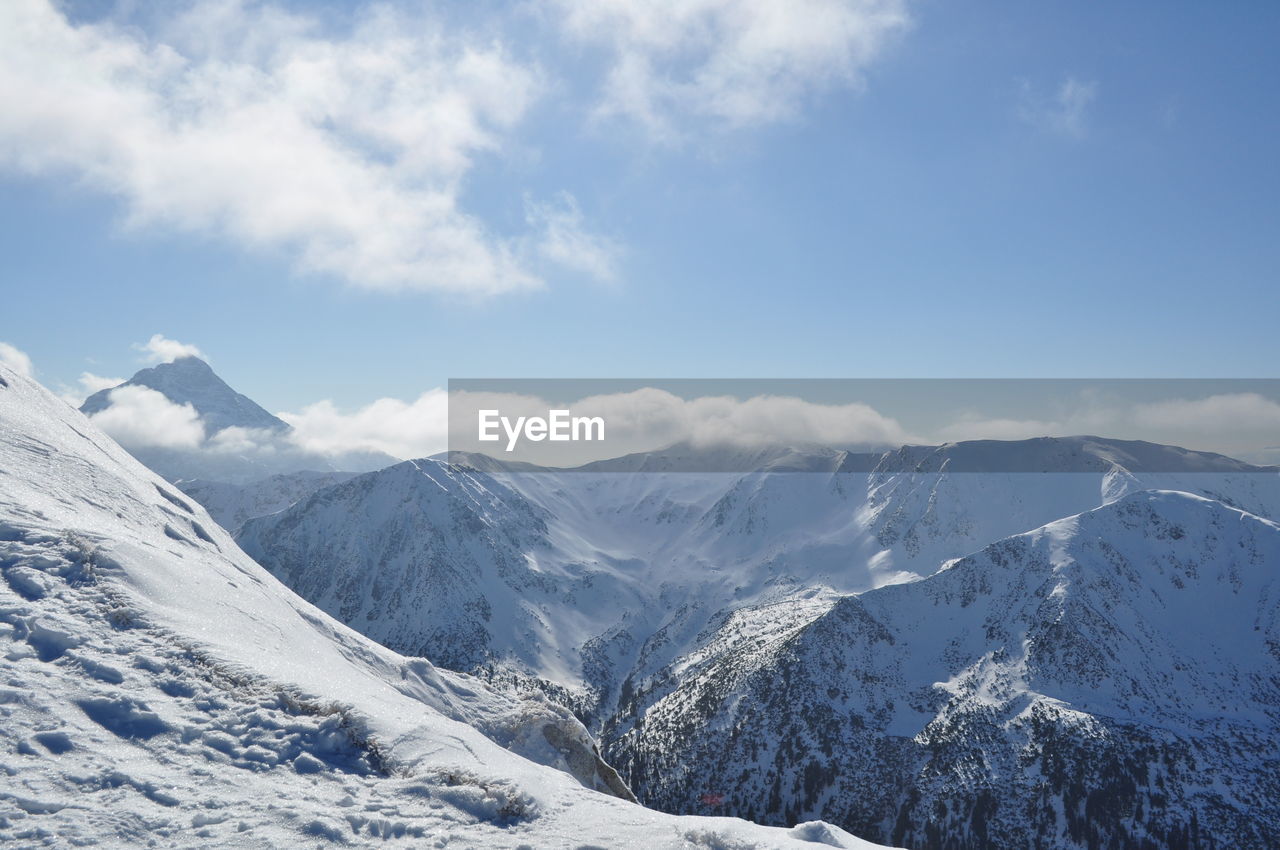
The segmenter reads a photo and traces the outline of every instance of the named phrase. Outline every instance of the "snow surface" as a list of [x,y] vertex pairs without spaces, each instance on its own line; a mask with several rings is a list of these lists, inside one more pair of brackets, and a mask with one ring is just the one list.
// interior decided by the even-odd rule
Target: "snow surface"
[[508,847],[764,848],[872,846],[824,823],[777,830],[727,818],[663,815],[594,789],[615,787],[580,724],[557,705],[496,694],[475,680],[386,650],[298,598],[240,551],[204,510],[139,464],[81,415],[29,380],[0,365],[0,748],[0,842],[14,846],[131,845],[268,847],[325,845]]

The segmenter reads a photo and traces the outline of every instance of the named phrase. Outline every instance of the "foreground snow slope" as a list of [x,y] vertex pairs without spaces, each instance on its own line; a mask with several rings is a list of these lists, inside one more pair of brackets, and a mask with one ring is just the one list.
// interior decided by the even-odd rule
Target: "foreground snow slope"
[[75,412],[37,385],[0,365],[0,748],[0,842],[15,846],[124,845],[275,847],[335,842],[473,847],[733,847],[871,846],[823,823],[773,830],[733,819],[665,816],[585,786],[627,792],[595,756],[581,726],[554,705],[497,696],[473,680],[385,650],[300,600],[244,555],[204,511],[147,470]]

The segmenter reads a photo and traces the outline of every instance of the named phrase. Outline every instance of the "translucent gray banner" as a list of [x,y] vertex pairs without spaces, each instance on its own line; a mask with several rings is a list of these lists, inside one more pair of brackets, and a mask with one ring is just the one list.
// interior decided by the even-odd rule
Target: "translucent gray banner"
[[751,471],[868,472],[889,468],[925,472],[1105,472],[1117,466],[1132,472],[1222,472],[1275,474],[1280,460],[1280,379],[454,379],[449,382],[448,455],[453,462],[494,468],[591,472],[747,472]]

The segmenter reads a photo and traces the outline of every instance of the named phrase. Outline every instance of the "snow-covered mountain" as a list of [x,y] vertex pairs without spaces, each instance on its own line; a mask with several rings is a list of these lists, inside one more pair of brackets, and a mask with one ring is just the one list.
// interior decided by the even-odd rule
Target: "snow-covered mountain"
[[203,359],[193,356],[185,356],[170,362],[141,370],[123,384],[96,392],[85,400],[80,409],[87,415],[98,413],[111,406],[111,394],[120,388],[140,386],[159,392],[172,402],[179,405],[190,404],[200,416],[211,434],[229,427],[285,431],[289,428],[287,424],[226,384]]
[[0,842],[8,846],[199,846],[274,847],[312,845],[543,847],[735,847],[870,846],[821,822],[774,830],[733,819],[665,816],[626,801],[627,789],[598,755],[582,724],[552,702],[497,694],[475,680],[390,651],[336,622],[289,591],[241,552],[205,511],[139,464],[82,416],[32,382],[0,364],[0,714]]
[[871,837],[916,848],[1055,847],[1280,847],[1280,613],[1280,526],[1212,500],[1172,491],[1142,491],[1074,517],[992,544],[925,579],[840,598],[800,612],[776,605],[739,610],[708,634],[661,679],[674,686],[637,693],[608,750],[650,804],[687,812],[692,789],[732,786],[737,811],[763,820],[824,816]]
[[[124,384],[94,393],[79,408],[91,418],[107,413],[114,405],[138,400],[128,393],[134,390],[159,393],[171,404],[189,408],[203,430],[205,438],[178,446],[135,440],[127,443],[126,448],[147,467],[171,482],[199,480],[243,485],[256,483],[267,477],[303,472],[361,472],[381,468],[397,461],[381,452],[353,451],[335,455],[321,454],[301,448],[292,438],[292,427],[228,385],[199,357],[187,356],[140,371]],[[248,492],[239,507],[245,508],[257,497],[255,491]]]
[[[1280,474],[1225,457],[1148,444],[1082,437],[921,447],[871,455],[824,450],[764,452],[758,458],[767,472],[732,472],[743,458],[695,458],[705,473],[681,473],[690,459],[653,453],[597,464],[592,471],[513,468],[481,458],[425,459],[359,477],[316,493],[280,513],[246,522],[238,539],[263,565],[329,613],[387,645],[482,674],[493,682],[543,680],[545,690],[587,717],[642,798],[675,811],[697,811],[706,788],[725,795],[735,813],[783,820],[813,810],[884,840],[907,835],[912,846],[946,846],[947,841],[977,841],[958,820],[942,818],[933,834],[924,827],[936,813],[866,791],[856,807],[836,776],[863,772],[885,782],[885,773],[860,768],[870,758],[896,760],[919,730],[853,739],[839,754],[803,731],[812,711],[826,711],[834,728],[853,720],[846,708],[772,698],[768,689],[742,689],[726,697],[737,713],[700,712],[727,677],[763,649],[815,634],[830,642],[847,640],[830,626],[862,598],[928,585],[939,566],[1001,540],[1086,512],[1129,504],[1153,490],[1181,490],[1233,514],[1280,517]],[[833,670],[845,691],[876,669],[847,660]],[[770,717],[727,743],[717,735],[758,709]],[[884,694],[893,705],[915,704],[933,681]],[[776,781],[762,791],[757,755],[767,750]],[[767,665],[758,680],[776,682],[799,673]],[[1030,806],[1026,786],[990,784]],[[1169,542],[1156,535],[1142,544],[1157,558]],[[712,759],[703,741],[733,754]],[[681,709],[689,687],[703,688]],[[922,781],[908,772],[905,788]]]
[[[815,472],[704,473],[509,469],[481,458],[426,459],[404,463],[317,491],[285,510],[245,522],[238,538],[247,551],[305,597],[353,627],[402,652],[426,654],[463,670],[504,663],[580,691],[586,700],[608,700],[625,678],[657,672],[724,611],[798,595],[854,593],[931,574],[945,560],[977,550],[988,543],[1106,503],[1127,493],[1155,487],[1199,493],[1265,516],[1280,516],[1280,475],[1216,456],[1150,447],[1162,462],[1143,466],[1121,442],[1080,439],[1005,443],[1008,454],[1031,456],[1030,468],[1046,468],[1040,453],[1066,459],[1058,472],[950,472],[946,457],[929,467],[921,459],[970,453],[970,444],[907,449],[856,462],[863,472],[848,471],[851,455],[826,452],[806,458],[787,453],[788,468],[826,470]],[[1133,472],[1113,463],[1077,472],[1081,444],[1130,460]],[[666,461],[632,456],[617,466],[670,469]]]

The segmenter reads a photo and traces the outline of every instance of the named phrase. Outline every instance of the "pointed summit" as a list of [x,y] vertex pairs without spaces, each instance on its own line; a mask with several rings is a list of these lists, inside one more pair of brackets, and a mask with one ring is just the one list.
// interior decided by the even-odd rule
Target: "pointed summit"
[[[175,404],[192,404],[211,434],[228,427],[287,431],[289,426],[247,397],[235,391],[218,376],[204,360],[194,356],[188,356],[139,371],[122,386],[143,386],[159,392]],[[84,413],[91,414],[107,409],[111,403],[110,395],[118,386],[97,392],[88,397],[79,409]]]

